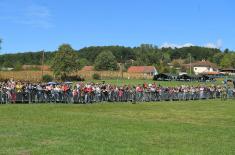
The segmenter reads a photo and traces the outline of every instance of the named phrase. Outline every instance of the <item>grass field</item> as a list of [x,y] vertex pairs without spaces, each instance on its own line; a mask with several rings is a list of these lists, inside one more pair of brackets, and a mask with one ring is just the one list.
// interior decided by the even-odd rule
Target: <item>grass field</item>
[[129,79],[110,79],[106,80],[87,80],[84,82],[89,82],[102,83],[100,82],[104,81],[109,84],[122,85],[126,84],[127,85],[135,85],[135,86],[139,84],[148,83],[148,84],[153,83],[155,82],[157,85],[168,86],[175,86],[188,85],[192,86],[205,85],[222,85],[222,79],[219,79],[215,82],[200,82],[194,81],[190,82],[180,81],[156,81],[149,79],[145,80],[139,79],[132,80],[134,79],[127,80]]
[[159,154],[164,155],[231,155],[235,154],[235,100],[226,101],[214,100],[208,101],[167,102],[131,104],[110,103],[87,105],[69,105],[61,104],[55,105],[51,104],[11,105],[0,105],[0,154],[9,155],[67,155],[96,154],[103,155],[108,154],[112,155],[116,154],[139,155],[137,154],[155,155]]

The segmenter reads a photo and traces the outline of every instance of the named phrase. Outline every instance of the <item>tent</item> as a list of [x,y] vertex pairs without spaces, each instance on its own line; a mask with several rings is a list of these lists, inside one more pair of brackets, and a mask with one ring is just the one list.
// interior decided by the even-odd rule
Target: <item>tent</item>
[[213,75],[207,75],[203,74],[205,75],[200,75],[199,81],[201,82],[214,81],[215,79]]
[[153,80],[162,81],[170,81],[176,78],[177,77],[172,74],[166,73],[161,73],[156,75],[155,75],[153,79]]
[[182,74],[184,75],[179,75],[177,78],[178,81],[192,81],[194,78],[186,74]]
[[59,83],[53,82],[49,82],[46,84],[51,85],[57,85]]

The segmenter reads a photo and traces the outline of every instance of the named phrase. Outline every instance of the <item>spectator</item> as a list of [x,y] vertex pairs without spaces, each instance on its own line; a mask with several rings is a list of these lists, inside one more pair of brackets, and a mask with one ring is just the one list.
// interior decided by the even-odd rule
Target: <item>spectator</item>
[[208,99],[212,99],[221,97],[223,99],[234,97],[235,93],[235,89],[233,88],[217,86],[186,86],[186,85],[179,87],[167,87],[157,86],[155,83],[151,84],[146,83],[135,86],[126,85],[120,86],[112,85],[104,83],[86,83],[79,82],[73,86],[69,84],[63,83],[58,84],[32,83],[20,81],[8,80],[10,81],[6,81],[0,82],[0,103],[17,103],[21,102],[28,103],[55,103],[59,102],[68,103],[81,103],[104,102],[108,101],[113,102],[125,102],[129,101],[136,102],[147,102],[151,101],[172,100],[187,100]]

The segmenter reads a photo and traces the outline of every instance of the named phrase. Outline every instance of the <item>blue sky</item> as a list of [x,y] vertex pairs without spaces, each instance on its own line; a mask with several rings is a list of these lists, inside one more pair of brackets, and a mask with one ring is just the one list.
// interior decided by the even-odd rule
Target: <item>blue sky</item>
[[0,0],[0,37],[3,41],[1,53],[6,53],[44,50],[56,50],[61,43],[70,43],[74,49],[79,49],[87,46],[112,45],[137,46],[142,43],[147,43],[154,44],[160,47],[165,46],[175,46],[179,47],[193,45],[212,47],[235,50],[235,0]]

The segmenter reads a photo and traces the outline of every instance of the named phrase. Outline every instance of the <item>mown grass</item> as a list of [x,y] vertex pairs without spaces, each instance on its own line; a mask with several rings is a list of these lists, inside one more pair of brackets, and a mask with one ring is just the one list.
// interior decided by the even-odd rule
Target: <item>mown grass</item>
[[126,154],[135,155],[139,154],[154,155],[158,154],[167,155],[175,154],[178,155],[229,155],[235,154],[235,100],[226,101],[214,100],[208,101],[167,102],[134,104],[110,103],[86,105],[45,104],[17,105],[0,105],[0,154],[9,155],[20,154],[47,155],[98,154],[102,155],[107,154]]
[[135,85],[141,84],[141,85],[145,83],[149,84],[156,83],[157,85],[166,86],[178,86],[187,85],[192,86],[209,85],[222,85],[222,81],[223,80],[219,79],[215,82],[202,82],[194,81],[190,82],[180,81],[156,81],[149,79],[144,80],[142,79],[134,79],[136,80],[130,79],[107,79],[105,80],[87,80],[84,82],[89,83],[89,82],[102,83],[104,81],[105,81],[105,83],[117,85],[132,85],[137,86]]

